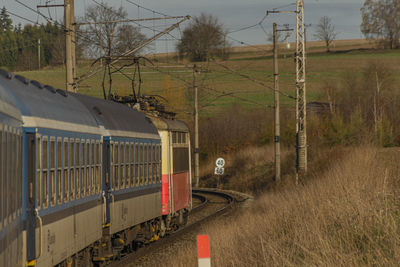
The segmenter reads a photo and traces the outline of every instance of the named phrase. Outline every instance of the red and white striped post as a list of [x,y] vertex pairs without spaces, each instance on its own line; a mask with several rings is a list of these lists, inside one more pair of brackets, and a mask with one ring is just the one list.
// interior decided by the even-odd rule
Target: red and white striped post
[[209,244],[209,236],[207,235],[198,235],[197,238],[198,259],[198,267],[211,267],[210,251]]

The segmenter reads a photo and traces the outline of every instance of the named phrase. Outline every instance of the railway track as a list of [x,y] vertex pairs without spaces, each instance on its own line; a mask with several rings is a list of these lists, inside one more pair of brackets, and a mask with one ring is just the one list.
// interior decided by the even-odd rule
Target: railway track
[[218,191],[210,189],[194,189],[192,193],[194,207],[191,212],[188,219],[187,225],[182,228],[155,242],[140,248],[132,253],[125,255],[120,259],[111,263],[107,266],[113,267],[128,266],[134,266],[141,265],[148,260],[148,256],[168,245],[170,245],[181,238],[186,234],[194,230],[203,223],[228,212],[234,209],[236,200],[241,201],[240,199],[231,192]]

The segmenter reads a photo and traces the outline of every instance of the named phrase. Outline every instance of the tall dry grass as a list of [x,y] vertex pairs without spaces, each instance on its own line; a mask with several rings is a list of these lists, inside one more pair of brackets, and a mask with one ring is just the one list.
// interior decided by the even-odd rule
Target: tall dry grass
[[[213,266],[380,266],[398,266],[400,261],[399,209],[400,201],[398,196],[400,185],[399,150],[383,153],[372,147],[346,149],[344,158],[335,157],[325,171],[314,170],[307,182],[299,186],[288,184],[264,195],[255,201],[249,209],[229,219],[221,220],[203,228],[200,233],[210,234],[212,261]],[[183,249],[172,257],[162,260],[164,266],[197,266],[194,240],[192,245]]]

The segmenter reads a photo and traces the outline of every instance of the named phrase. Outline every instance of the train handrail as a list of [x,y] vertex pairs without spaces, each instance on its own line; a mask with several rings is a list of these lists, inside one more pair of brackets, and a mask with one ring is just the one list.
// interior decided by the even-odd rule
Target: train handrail
[[39,242],[40,248],[39,252],[40,252],[36,259],[39,259],[41,256],[43,251],[42,250],[42,246],[43,248],[42,243],[43,239],[42,234],[42,229],[43,225],[42,218],[40,217],[38,209],[36,207],[35,212],[36,217],[39,221]]
[[103,190],[102,194],[103,202],[103,224],[106,224],[107,220],[107,211],[106,204],[107,206],[105,193]]
[[112,202],[112,210],[113,218],[115,218],[115,207],[114,196],[115,195],[111,194]]

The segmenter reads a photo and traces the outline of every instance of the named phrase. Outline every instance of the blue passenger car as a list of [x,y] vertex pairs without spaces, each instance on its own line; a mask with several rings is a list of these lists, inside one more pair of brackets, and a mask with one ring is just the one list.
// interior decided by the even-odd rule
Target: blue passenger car
[[0,70],[0,266],[90,266],[106,263],[119,255],[120,252],[136,244],[156,240],[160,235],[161,228],[166,225],[162,217],[161,139],[155,126],[145,115],[122,104],[67,92],[18,76]]
[[[0,82],[0,266],[22,266],[26,263],[23,260],[23,219],[22,217],[23,213],[22,170],[22,146],[23,142],[22,135],[22,119],[13,97]],[[0,75],[4,78],[9,74],[0,71]]]
[[53,266],[65,260],[69,256],[85,250],[88,245],[100,239],[102,235],[102,223],[104,219],[101,189],[102,169],[101,160],[102,134],[99,130],[97,122],[87,109],[74,97],[67,95],[64,91],[55,89],[49,86],[44,86],[37,82],[28,80],[22,77],[5,74],[0,76],[0,87],[12,95],[15,103],[22,116],[24,141],[24,181],[25,186],[23,215],[26,223],[25,231],[26,265]]
[[161,146],[161,139],[155,126],[145,115],[126,106],[118,103],[98,99],[82,95],[75,96],[88,108],[104,128],[104,137],[103,148],[105,152],[104,171],[104,191],[107,197],[107,216],[106,220],[109,225],[109,233],[120,238],[124,243],[131,242],[135,236],[130,235],[132,228],[150,220],[161,218]]

